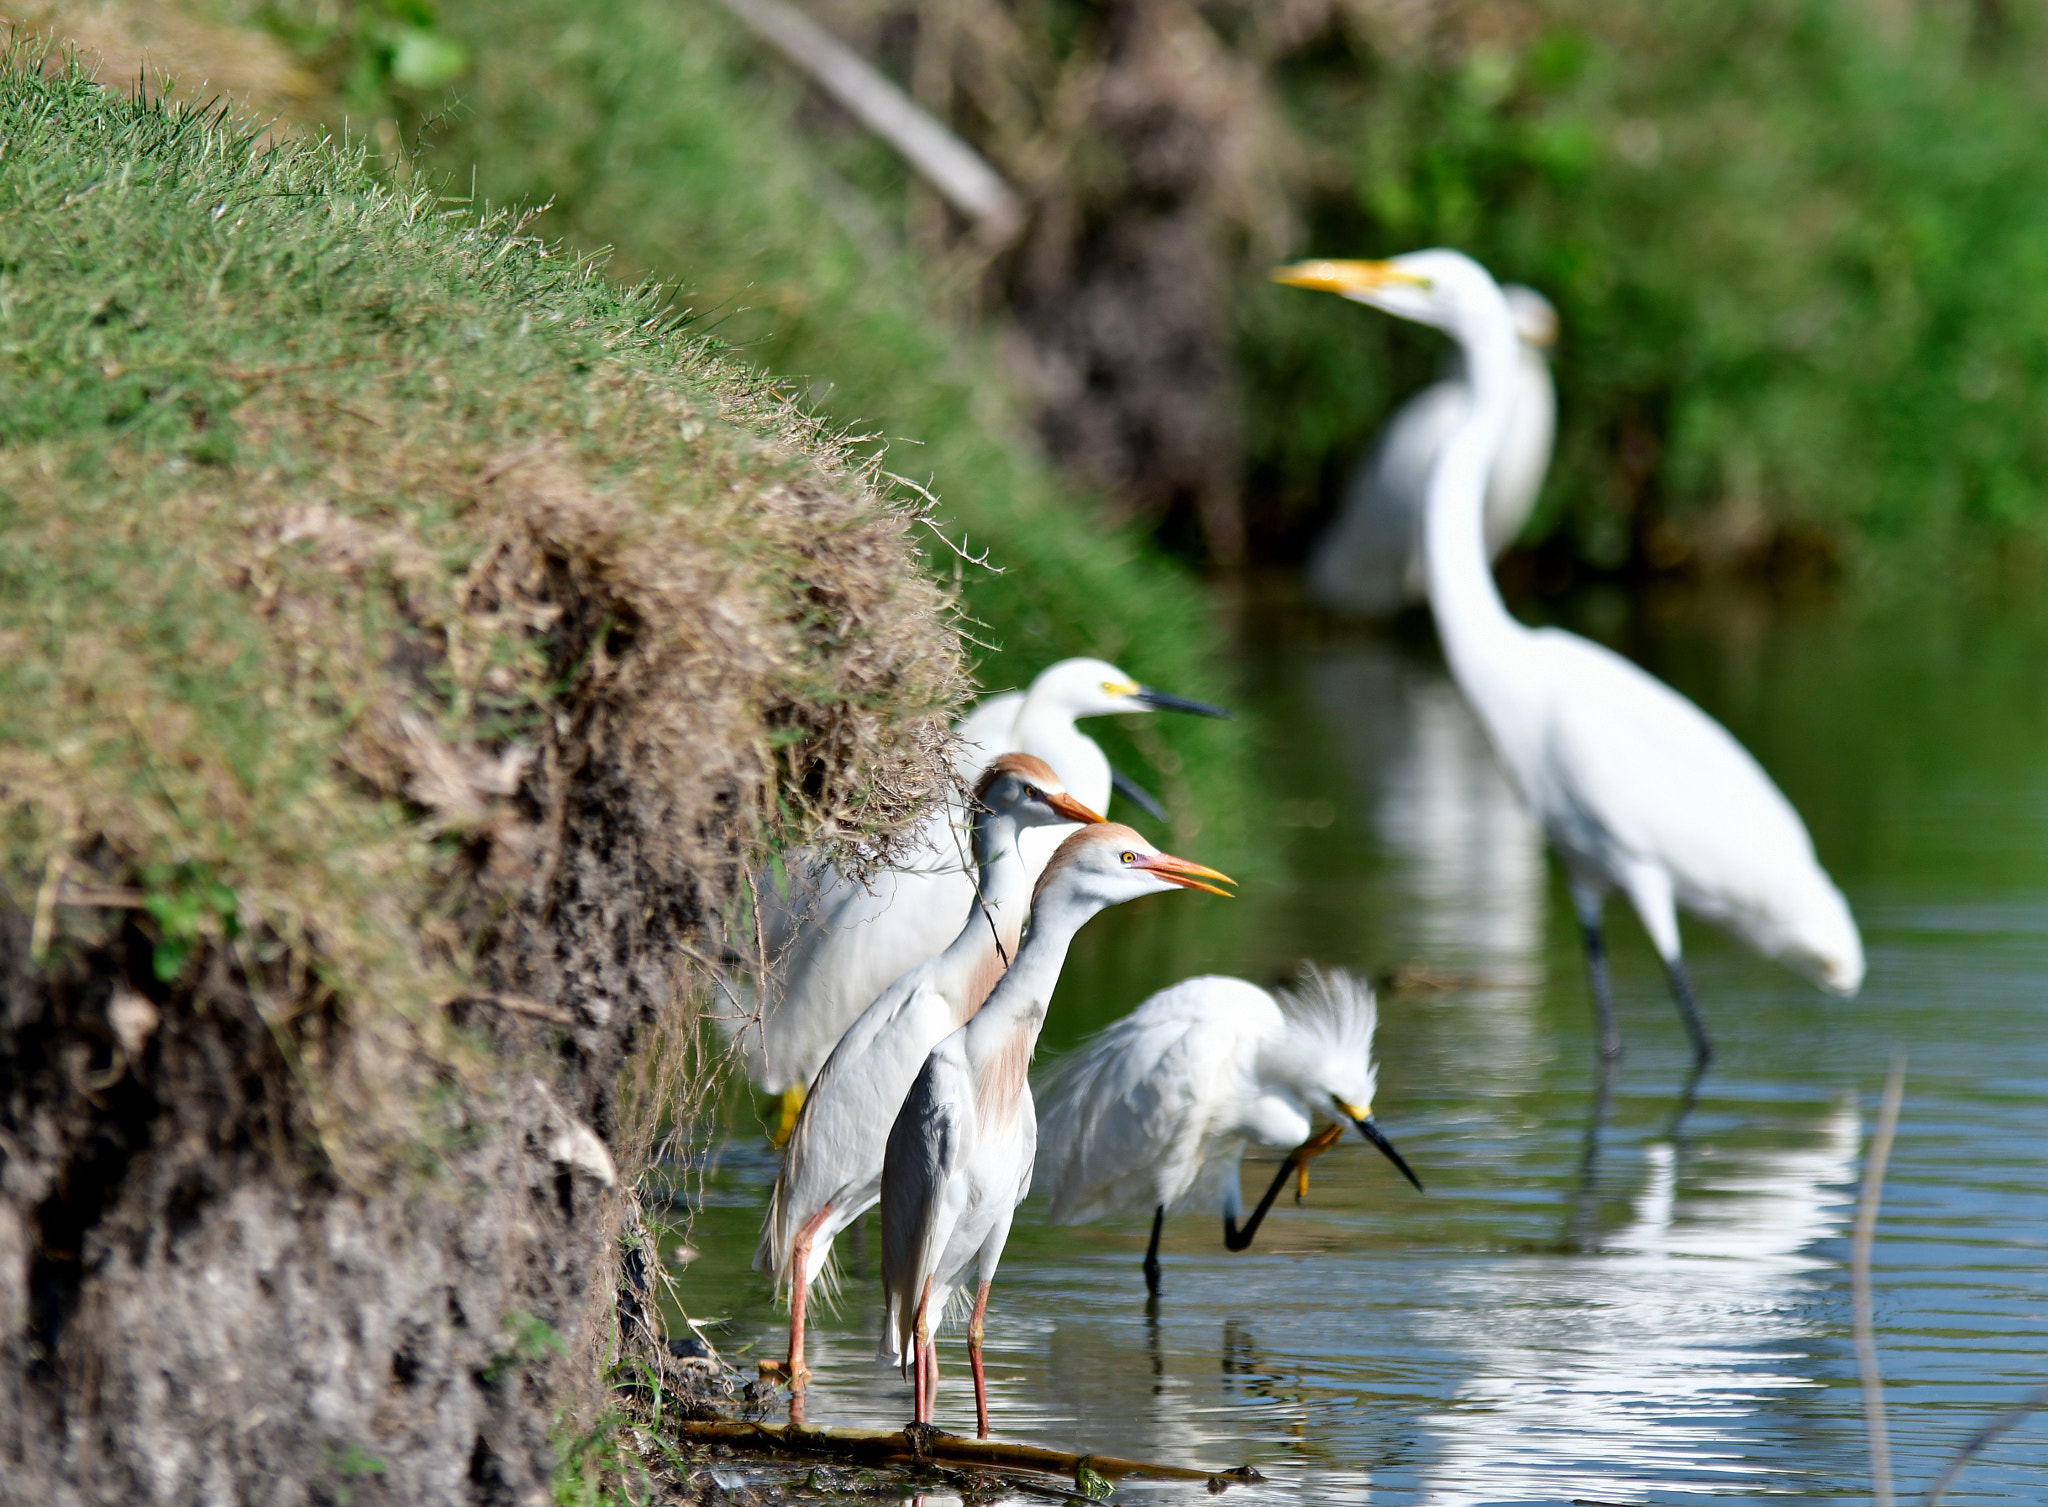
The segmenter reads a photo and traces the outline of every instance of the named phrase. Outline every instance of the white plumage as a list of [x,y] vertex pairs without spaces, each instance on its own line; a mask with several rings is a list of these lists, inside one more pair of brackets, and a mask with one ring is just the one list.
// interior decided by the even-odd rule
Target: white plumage
[[1029,1189],[1036,1142],[1036,1120],[1028,1078],[1029,1063],[1071,941],[1082,925],[1107,906],[1178,886],[1224,892],[1203,881],[1226,877],[1160,852],[1129,828],[1105,823],[1073,833],[1049,863],[1033,898],[1031,928],[1010,968],[977,1015],[934,1047],[919,1072],[889,1132],[882,1182],[884,1353],[916,1373],[916,1420],[930,1422],[934,1369],[931,1334],[972,1267],[980,1284],[968,1335],[981,1435],[988,1431],[980,1346],[987,1298],[1016,1207]]
[[1283,282],[1335,292],[1447,331],[1460,345],[1473,389],[1472,408],[1437,460],[1428,487],[1425,538],[1431,604],[1450,666],[1511,778],[1565,865],[1585,936],[1605,1056],[1618,1054],[1600,925],[1605,896],[1618,889],[1629,898],[1662,957],[1699,1061],[1711,1054],[1681,961],[1677,906],[1701,915],[1836,994],[1854,994],[1864,976],[1864,951],[1846,901],[1816,859],[1808,833],[1788,801],[1732,736],[1683,697],[1614,652],[1560,630],[1531,631],[1509,615],[1492,580],[1481,523],[1486,480],[1511,418],[1518,338],[1502,292],[1485,270],[1460,253],[1438,249],[1380,262],[1309,262],[1276,273]]
[[[1154,1237],[1145,1262],[1149,1288],[1157,1293],[1157,1247],[1163,1216],[1191,1196],[1219,1198],[1229,1246],[1243,1249],[1288,1172],[1334,1144],[1335,1136],[1314,1137],[1316,1120],[1355,1124],[1413,1180],[1413,1175],[1374,1125],[1376,1003],[1369,988],[1340,970],[1325,974],[1309,968],[1298,986],[1275,995],[1236,977],[1193,978],[1159,992],[1061,1062],[1043,1085],[1038,1178],[1051,1195],[1050,1220],[1065,1225],[1138,1210],[1154,1212]],[[1293,1151],[1247,1231],[1236,1228],[1244,1213],[1238,1165],[1250,1144]]]
[[[1318,540],[1308,560],[1308,583],[1317,601],[1330,610],[1352,616],[1381,618],[1428,599],[1423,543],[1423,514],[1429,479],[1440,452],[1461,427],[1469,411],[1471,394],[1461,357],[1453,353],[1448,373],[1403,404],[1349,480],[1337,516]],[[1534,505],[1549,464],[1556,426],[1556,389],[1546,353],[1557,337],[1557,313],[1542,295],[1523,286],[1503,288],[1520,338],[1510,420],[1487,480],[1484,532],[1489,559],[1497,556],[1516,537]]]
[[850,1026],[822,1066],[790,1133],[753,1264],[790,1293],[792,1316],[788,1369],[794,1381],[803,1379],[804,1295],[826,1266],[835,1236],[878,1201],[887,1131],[915,1075],[934,1045],[977,1011],[1016,954],[1033,880],[1018,852],[1018,837],[1035,828],[1101,820],[1066,792],[1048,765],[1028,755],[1006,754],[993,760],[977,786],[973,835],[981,880],[955,917],[956,937],[947,948],[896,979]]
[[[759,1025],[742,1033],[752,1080],[771,1093],[802,1089],[852,1021],[890,982],[946,947],[973,892],[967,820],[956,802],[929,817],[911,843],[914,856],[900,868],[879,872],[865,885],[818,860],[799,861],[782,895],[765,885],[764,923],[770,950],[780,955],[781,986],[771,992]],[[964,742],[955,767],[964,784],[1000,753],[1025,752],[1050,765],[1072,797],[1099,814],[1110,810],[1113,772],[1102,750],[1075,726],[1079,718],[1163,709],[1227,716],[1222,710],[1144,687],[1113,665],[1097,659],[1069,659],[1046,668],[1027,690],[987,698],[957,728]],[[1028,832],[1019,848],[1034,880],[1071,826]]]

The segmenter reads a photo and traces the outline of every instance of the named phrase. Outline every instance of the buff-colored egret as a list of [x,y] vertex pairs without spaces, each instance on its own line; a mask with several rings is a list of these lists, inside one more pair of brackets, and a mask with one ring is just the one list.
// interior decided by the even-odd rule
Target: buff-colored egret
[[[743,1031],[752,1080],[769,1092],[785,1094],[785,1124],[820,1065],[854,1018],[891,982],[949,944],[974,890],[966,815],[952,803],[933,813],[909,845],[914,856],[898,868],[877,873],[865,884],[822,863],[801,864],[770,926],[770,945],[781,951],[781,988],[770,992],[760,1023]],[[957,771],[966,783],[997,753],[1026,752],[1050,765],[1073,798],[1097,812],[1109,811],[1114,775],[1102,750],[1074,725],[1081,718],[1164,709],[1227,717],[1225,710],[1143,686],[1116,666],[1098,659],[1070,659],[1051,665],[1026,690],[987,698],[957,729],[964,743]],[[1019,848],[1034,879],[1070,827],[1026,833]]]
[[1309,261],[1279,270],[1274,277],[1293,286],[1330,291],[1444,331],[1459,343],[1473,390],[1472,405],[1431,472],[1424,520],[1431,607],[1450,667],[1506,769],[1564,865],[1584,935],[1603,1053],[1609,1061],[1619,1054],[1601,925],[1605,897],[1617,889],[1627,896],[1660,955],[1700,1065],[1712,1054],[1680,955],[1679,907],[1711,921],[1839,996],[1853,995],[1865,974],[1862,944],[1847,902],[1819,863],[1799,815],[1745,748],[1695,705],[1621,656],[1561,629],[1528,630],[1508,613],[1492,578],[1482,533],[1486,482],[1512,416],[1518,338],[1509,307],[1491,275],[1461,252],[1432,249],[1381,262]]
[[979,894],[971,894],[951,945],[894,981],[851,1025],[820,1069],[787,1141],[754,1263],[790,1295],[791,1318],[788,1374],[796,1387],[803,1385],[806,1294],[826,1266],[835,1236],[878,1202],[887,1132],[918,1070],[938,1042],[976,1013],[1016,954],[1033,881],[1017,851],[1021,834],[1055,824],[1098,823],[1102,818],[1068,794],[1049,766],[1027,754],[1005,754],[992,761],[976,787],[973,843],[980,874]]
[[[1274,994],[1236,977],[1198,976],[1160,991],[1059,1063],[1043,1088],[1037,1180],[1051,1193],[1050,1222],[1072,1225],[1126,1212],[1152,1211],[1152,1234],[1143,1266],[1148,1292],[1160,1293],[1159,1245],[1166,1213],[1194,1192],[1221,1199],[1225,1248],[1245,1250],[1290,1175],[1305,1192],[1308,1161],[1333,1147],[1348,1122],[1383,1153],[1419,1191],[1422,1184],[1374,1121],[1376,1004],[1371,989],[1340,970],[1326,974],[1306,968],[1297,987]],[[1290,1149],[1264,1196],[1245,1222],[1238,1166],[1249,1144]]]
[[[1307,565],[1310,592],[1325,608],[1349,616],[1383,618],[1428,600],[1423,545],[1423,509],[1430,475],[1439,454],[1462,424],[1470,405],[1470,385],[1455,347],[1446,374],[1402,405],[1348,483],[1337,516],[1316,543]],[[1519,532],[1535,502],[1549,464],[1556,426],[1556,391],[1547,353],[1559,334],[1556,311],[1540,293],[1518,284],[1502,288],[1519,336],[1510,418],[1498,453],[1487,475],[1485,535],[1488,558],[1497,557]]]
[[936,1354],[931,1334],[972,1266],[979,1279],[968,1335],[979,1434],[989,1433],[981,1344],[989,1291],[1017,1205],[1029,1190],[1036,1142],[1036,1119],[1028,1078],[1029,1064],[1071,942],[1083,924],[1108,906],[1179,887],[1227,894],[1209,881],[1232,882],[1217,872],[1161,852],[1128,827],[1110,823],[1083,828],[1067,838],[1045,869],[1033,896],[1031,926],[1011,967],[975,1016],[939,1043],[924,1062],[889,1131],[881,1190],[885,1314],[882,1349],[914,1378],[916,1422],[929,1423],[936,1390]]

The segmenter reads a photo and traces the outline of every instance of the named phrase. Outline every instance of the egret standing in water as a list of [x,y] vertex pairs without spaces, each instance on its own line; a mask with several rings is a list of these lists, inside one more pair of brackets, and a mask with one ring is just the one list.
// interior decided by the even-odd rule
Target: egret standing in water
[[1383,261],[1308,261],[1275,272],[1281,283],[1336,293],[1444,331],[1459,343],[1472,389],[1471,406],[1430,473],[1425,512],[1425,549],[1431,606],[1450,667],[1507,771],[1563,863],[1583,930],[1604,1058],[1620,1055],[1601,925],[1605,896],[1618,889],[1627,896],[1664,962],[1669,982],[1701,1066],[1712,1053],[1682,961],[1678,907],[1710,920],[1839,996],[1853,995],[1865,974],[1861,940],[1846,901],[1820,865],[1799,815],[1748,752],[1697,706],[1616,653],[1560,629],[1528,630],[1508,613],[1492,578],[1482,525],[1487,482],[1512,422],[1519,346],[1514,319],[1500,288],[1483,268],[1459,252],[1433,249]]
[[[911,843],[915,856],[901,868],[878,872],[867,885],[818,863],[797,876],[771,932],[780,932],[783,985],[745,1036],[752,1078],[760,1087],[785,1096],[785,1124],[801,1101],[805,1087],[851,1022],[890,982],[948,946],[974,890],[966,814],[950,803],[931,816]],[[1075,726],[1077,719],[1163,709],[1227,718],[1226,710],[1143,686],[1114,665],[1095,659],[1069,659],[1046,668],[1026,691],[987,697],[957,729],[964,741],[956,772],[971,782],[990,758],[1005,752],[1026,752],[1050,766],[1074,800],[1096,812],[1108,812],[1115,775],[1101,749]],[[1020,848],[1033,881],[1070,826],[1026,834]],[[1125,781],[1125,793],[1144,794]]]
[[930,1052],[889,1131],[882,1181],[884,1322],[882,1350],[914,1377],[914,1420],[929,1424],[936,1393],[936,1355],[932,1334],[971,1266],[979,1279],[968,1335],[979,1435],[989,1434],[982,1342],[989,1291],[1016,1208],[1029,1190],[1036,1143],[1036,1118],[1028,1078],[1029,1064],[1071,941],[1085,923],[1108,906],[1181,887],[1227,894],[1210,881],[1232,882],[1222,874],[1159,851],[1128,827],[1106,822],[1071,834],[1048,863],[1033,896],[1031,926],[1012,965],[978,1013]]
[[[1249,1247],[1271,1204],[1291,1175],[1305,1191],[1308,1161],[1332,1148],[1350,1123],[1420,1191],[1421,1183],[1374,1121],[1376,1004],[1370,989],[1344,973],[1305,969],[1299,986],[1276,996],[1239,978],[1197,977],[1158,992],[1059,1064],[1043,1092],[1038,1178],[1051,1194],[1050,1222],[1074,1225],[1117,1213],[1151,1209],[1154,1221],[1144,1267],[1148,1293],[1160,1293],[1159,1245],[1166,1213],[1192,1191],[1210,1188],[1221,1196],[1225,1248],[1237,1252]],[[1238,1164],[1251,1143],[1292,1150],[1244,1226]],[[1318,1115],[1332,1122],[1315,1131]]]
[[857,1018],[828,1057],[795,1121],[768,1208],[754,1264],[790,1295],[791,1323],[787,1366],[793,1389],[803,1387],[806,1295],[828,1262],[834,1237],[879,1200],[887,1132],[919,1069],[938,1042],[974,1015],[1016,955],[1033,881],[1017,848],[1023,832],[1054,825],[1101,823],[1102,817],[1069,796],[1049,766],[1027,754],[1005,754],[992,761],[976,788],[973,839],[980,875],[979,893],[970,898],[953,944],[896,980]]
[[[1337,515],[1311,551],[1307,577],[1312,594],[1324,608],[1349,616],[1384,618],[1429,599],[1423,540],[1424,504],[1431,472],[1444,446],[1460,428],[1471,406],[1471,386],[1460,357],[1452,356],[1451,371],[1404,403],[1387,425],[1369,457],[1353,472]],[[1539,292],[1517,285],[1502,288],[1519,336],[1510,418],[1486,483],[1485,536],[1488,559],[1495,558],[1516,537],[1535,502],[1549,464],[1556,426],[1556,392],[1547,354],[1559,335],[1556,311]]]

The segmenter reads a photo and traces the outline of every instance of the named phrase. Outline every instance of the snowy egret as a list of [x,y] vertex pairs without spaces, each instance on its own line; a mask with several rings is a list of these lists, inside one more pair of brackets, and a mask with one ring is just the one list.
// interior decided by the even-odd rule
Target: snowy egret
[[1178,887],[1228,894],[1209,881],[1232,882],[1215,871],[1161,852],[1127,827],[1109,822],[1074,832],[1049,861],[1033,896],[1031,926],[1014,961],[978,1013],[930,1052],[889,1131],[881,1190],[885,1315],[882,1350],[914,1377],[916,1422],[929,1423],[936,1390],[936,1359],[931,1333],[972,1265],[979,1279],[968,1335],[980,1436],[989,1433],[981,1343],[988,1296],[1016,1206],[1029,1191],[1036,1141],[1036,1118],[1028,1080],[1029,1063],[1070,944],[1082,925],[1107,906]]
[[[1470,384],[1454,347],[1449,372],[1405,403],[1388,423],[1374,449],[1350,477],[1338,514],[1312,550],[1307,572],[1311,592],[1325,608],[1350,616],[1385,618],[1428,599],[1421,521],[1429,477],[1439,453],[1460,427],[1470,407]],[[1503,289],[1519,338],[1511,414],[1500,449],[1487,477],[1485,531],[1488,558],[1496,557],[1516,537],[1534,504],[1549,463],[1556,426],[1556,391],[1546,352],[1558,335],[1555,309],[1536,291],[1516,284]]]
[[975,1013],[1015,956],[1033,881],[1016,849],[1021,832],[1056,823],[1099,823],[1103,819],[1069,795],[1048,766],[1030,755],[1005,754],[992,761],[976,787],[973,843],[980,870],[979,895],[972,895],[949,948],[911,969],[878,996],[845,1033],[821,1069],[796,1119],[786,1145],[754,1264],[790,1294],[791,1320],[788,1372],[794,1385],[803,1383],[806,1294],[826,1266],[835,1236],[878,1201],[887,1131],[919,1068],[936,1044]]
[[[1421,1183],[1373,1119],[1375,1002],[1370,989],[1340,970],[1325,974],[1309,968],[1297,987],[1275,995],[1239,978],[1196,977],[1158,992],[1059,1064],[1043,1089],[1038,1173],[1051,1193],[1050,1222],[1071,1225],[1126,1211],[1152,1209],[1154,1224],[1144,1266],[1148,1292],[1159,1294],[1159,1242],[1166,1212],[1197,1189],[1221,1197],[1226,1248],[1245,1250],[1290,1174],[1306,1182],[1307,1161],[1333,1147],[1348,1121],[1420,1190]],[[1245,1225],[1238,1165],[1250,1143],[1293,1148]],[[1318,1113],[1334,1123],[1315,1132]]]
[[[866,885],[819,862],[799,867],[774,929],[783,935],[782,988],[771,995],[758,1026],[745,1028],[751,1078],[769,1092],[785,1094],[785,1117],[793,1113],[808,1082],[856,1015],[890,982],[947,946],[975,888],[967,859],[968,825],[965,814],[951,803],[929,817],[911,844],[915,856],[902,867],[878,873]],[[1037,676],[1028,690],[988,697],[958,726],[964,747],[957,768],[963,782],[971,781],[990,757],[1010,751],[1029,753],[1050,765],[1072,797],[1095,812],[1109,811],[1114,775],[1102,750],[1074,725],[1079,718],[1170,709],[1218,718],[1231,715],[1220,708],[1146,687],[1112,664],[1092,658],[1058,661]],[[1029,831],[1019,846],[1034,879],[1070,828]]]
[[1481,525],[1486,481],[1512,416],[1518,338],[1505,298],[1487,271],[1459,252],[1433,249],[1383,261],[1311,261],[1276,270],[1281,283],[1333,292],[1445,331],[1459,342],[1473,389],[1473,403],[1430,474],[1424,540],[1432,608],[1448,662],[1508,773],[1564,865],[1584,936],[1604,1058],[1619,1056],[1601,921],[1606,896],[1617,889],[1627,896],[1660,955],[1700,1065],[1712,1054],[1682,961],[1677,909],[1700,915],[1839,996],[1854,995],[1865,973],[1861,939],[1844,897],[1818,862],[1803,821],[1754,759],[1726,730],[1678,693],[1606,648],[1558,629],[1528,630],[1508,613],[1492,578]]

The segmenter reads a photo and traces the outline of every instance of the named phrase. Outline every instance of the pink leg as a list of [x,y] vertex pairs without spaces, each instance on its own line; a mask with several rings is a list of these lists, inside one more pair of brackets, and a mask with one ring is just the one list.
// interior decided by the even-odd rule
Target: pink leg
[[834,1206],[828,1203],[800,1229],[793,1244],[791,1261],[792,1281],[792,1310],[788,1368],[793,1397],[800,1395],[808,1374],[804,1359],[809,1257],[816,1231],[831,1212]]
[[927,1395],[925,1409],[925,1422],[935,1424],[936,1399],[939,1367],[935,1339],[927,1338],[925,1342],[926,1354],[926,1363]]
[[983,1338],[985,1317],[991,1282],[983,1280],[979,1286],[968,1333],[968,1346],[974,1382],[978,1438],[986,1440],[990,1436],[983,1357]]
[[913,1337],[914,1363],[914,1422],[928,1425],[931,1421],[929,1406],[935,1387],[933,1374],[935,1355],[929,1338],[927,1314],[931,1282],[927,1279],[916,1313]]

